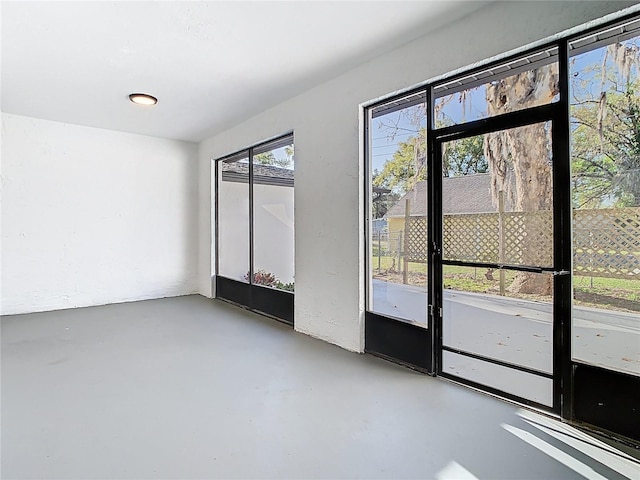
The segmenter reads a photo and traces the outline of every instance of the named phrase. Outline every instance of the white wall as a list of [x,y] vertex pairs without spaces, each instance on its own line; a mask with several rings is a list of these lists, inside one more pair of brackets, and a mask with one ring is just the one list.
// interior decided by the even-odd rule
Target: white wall
[[197,146],[193,144],[66,124],[2,113],[1,180],[1,259],[0,310],[3,315],[102,304],[193,293],[196,289],[197,261]]
[[295,189],[296,285],[295,308],[295,329],[355,351],[363,349],[364,278],[363,253],[363,172],[361,104],[463,67],[518,48],[630,5],[636,2],[499,2],[360,66],[347,73],[268,110],[200,144],[200,253],[199,292],[211,296],[211,211],[210,160],[290,130],[294,130],[296,155]]

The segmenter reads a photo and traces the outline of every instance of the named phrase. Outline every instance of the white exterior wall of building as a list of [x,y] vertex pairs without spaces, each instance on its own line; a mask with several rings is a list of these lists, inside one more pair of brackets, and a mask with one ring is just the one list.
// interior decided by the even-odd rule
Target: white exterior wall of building
[[[294,187],[256,184],[254,190],[254,271],[263,270],[273,274],[283,283],[290,283],[294,281]],[[219,263],[220,274],[235,280],[243,280],[248,273],[249,243],[248,245],[249,220],[248,183],[243,183],[225,181],[220,189],[219,204],[219,248],[220,252]]]

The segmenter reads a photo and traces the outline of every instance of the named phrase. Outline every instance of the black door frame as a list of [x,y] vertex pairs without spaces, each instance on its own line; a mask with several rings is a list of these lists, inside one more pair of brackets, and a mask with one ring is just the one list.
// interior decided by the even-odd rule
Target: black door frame
[[[564,189],[558,188],[557,192],[568,191],[569,179],[568,168],[562,169],[558,165],[569,165],[569,153],[568,146],[559,141],[562,127],[560,120],[562,109],[561,101],[463,124],[433,130],[431,138],[433,157],[431,174],[429,178],[433,194],[428,213],[432,220],[430,224],[432,230],[429,243],[431,263],[429,269],[434,273],[433,293],[434,299],[433,318],[437,375],[538,409],[560,414],[562,406],[562,373],[565,363],[570,360],[562,349],[562,339],[568,336],[565,332],[570,326],[570,303],[562,301],[563,296],[571,294],[561,277],[569,277],[570,266],[563,263],[566,258],[561,251],[567,245],[562,236],[571,217],[570,206],[562,193],[556,195],[557,185],[567,185]],[[443,241],[442,214],[442,144],[450,141],[546,122],[551,123],[553,166],[552,170],[553,196],[553,266],[545,267],[442,260]],[[492,268],[498,270],[506,268],[513,271],[544,273],[552,274],[554,279],[553,312],[553,373],[540,372],[532,369],[445,346],[442,341],[444,297],[444,281],[441,268],[446,265]],[[549,406],[450,374],[443,370],[442,359],[444,350],[548,379],[553,380],[553,406]]]

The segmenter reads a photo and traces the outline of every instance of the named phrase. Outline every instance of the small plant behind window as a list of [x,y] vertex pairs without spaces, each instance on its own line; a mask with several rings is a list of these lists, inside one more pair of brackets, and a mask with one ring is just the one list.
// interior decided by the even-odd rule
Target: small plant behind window
[[294,292],[294,282],[288,283],[286,283],[278,282],[278,284],[276,288],[287,291]]
[[[277,279],[277,278],[273,273],[262,270],[258,270],[257,272],[254,272],[252,284],[256,285],[260,285],[277,288],[277,289],[294,292],[294,282],[288,283],[284,283]],[[244,280],[249,281],[250,276],[250,272],[246,272],[248,273],[244,276]]]

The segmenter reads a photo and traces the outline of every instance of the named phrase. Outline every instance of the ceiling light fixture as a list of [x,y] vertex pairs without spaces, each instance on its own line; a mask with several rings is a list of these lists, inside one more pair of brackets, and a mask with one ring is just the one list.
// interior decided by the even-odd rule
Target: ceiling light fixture
[[154,97],[148,94],[140,93],[133,93],[129,95],[130,101],[137,104],[150,106],[157,104],[157,98]]

